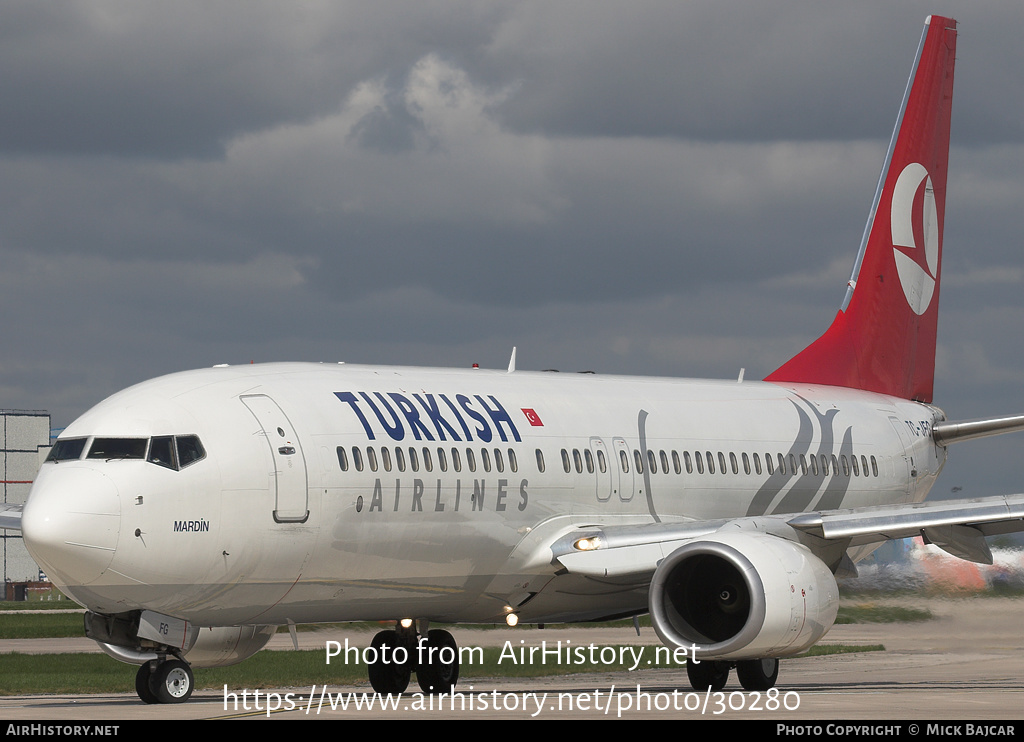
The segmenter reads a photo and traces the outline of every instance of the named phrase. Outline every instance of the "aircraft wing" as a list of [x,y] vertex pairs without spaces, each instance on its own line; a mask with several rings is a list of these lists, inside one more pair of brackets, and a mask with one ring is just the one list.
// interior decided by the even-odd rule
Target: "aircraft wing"
[[21,530],[21,521],[22,505],[18,504],[0,504],[0,529]]
[[553,545],[554,559],[570,573],[598,578],[634,578],[641,580],[653,574],[660,562],[682,545],[713,533],[732,531],[762,532],[801,543],[829,563],[833,563],[835,550],[917,536],[957,557],[980,563],[992,564],[991,553],[985,541],[986,536],[1024,531],[1024,493],[999,497],[914,503],[727,520],[603,527],[581,529],[566,535]]

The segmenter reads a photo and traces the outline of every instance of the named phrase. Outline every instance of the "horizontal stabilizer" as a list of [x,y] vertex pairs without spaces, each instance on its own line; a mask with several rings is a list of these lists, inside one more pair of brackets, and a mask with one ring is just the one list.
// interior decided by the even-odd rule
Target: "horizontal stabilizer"
[[936,443],[945,446],[954,443],[1007,433],[1024,431],[1024,415],[1014,415],[994,418],[981,419],[966,421],[948,421],[935,423],[933,427],[933,435]]

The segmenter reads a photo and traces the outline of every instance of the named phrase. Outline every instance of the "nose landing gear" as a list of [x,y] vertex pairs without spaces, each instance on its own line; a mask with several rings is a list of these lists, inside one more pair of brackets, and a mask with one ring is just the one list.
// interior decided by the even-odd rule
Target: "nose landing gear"
[[137,673],[135,683],[136,691],[140,699],[147,704],[161,703],[165,704],[186,702],[191,695],[194,685],[193,674],[188,664],[178,659],[152,660],[141,665]]

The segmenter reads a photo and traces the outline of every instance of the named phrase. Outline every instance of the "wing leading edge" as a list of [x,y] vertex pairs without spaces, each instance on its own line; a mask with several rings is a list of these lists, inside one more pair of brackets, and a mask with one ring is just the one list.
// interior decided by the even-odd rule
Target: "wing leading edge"
[[0,504],[0,529],[17,530],[21,530],[21,521],[22,505],[6,504]]
[[988,536],[1024,531],[1024,493],[998,497],[901,504],[718,521],[652,524],[648,526],[617,526],[580,530],[564,536],[552,546],[554,560],[571,573],[587,576],[647,579],[655,572],[661,561],[683,545],[720,532],[736,530],[757,532],[800,543],[828,565],[839,568],[835,550],[918,536],[956,557],[979,563],[992,564],[992,557],[984,538]]

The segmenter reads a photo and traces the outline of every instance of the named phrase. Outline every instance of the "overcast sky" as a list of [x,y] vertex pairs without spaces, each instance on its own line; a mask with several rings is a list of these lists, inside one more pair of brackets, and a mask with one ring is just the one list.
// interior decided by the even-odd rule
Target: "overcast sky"
[[[1024,411],[1024,43],[1024,4],[1017,2],[703,2],[456,2],[36,2],[0,1],[0,307],[5,319],[0,366],[0,407],[48,409],[57,428],[121,387],[164,373],[221,363],[286,360],[504,367],[515,344],[520,368],[678,376],[762,378],[820,334],[840,304],[925,17],[931,11],[960,20],[935,401],[954,419]],[[1008,437],[956,446],[936,494],[982,495],[1024,490],[1024,437]]]

